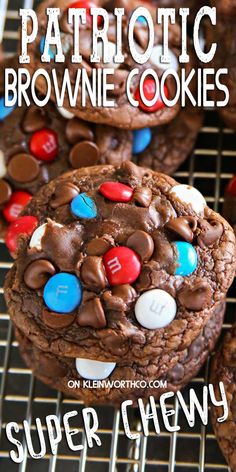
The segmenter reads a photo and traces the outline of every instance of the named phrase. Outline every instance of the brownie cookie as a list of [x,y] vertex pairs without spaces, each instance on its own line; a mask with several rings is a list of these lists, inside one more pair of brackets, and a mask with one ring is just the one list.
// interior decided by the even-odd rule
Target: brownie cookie
[[[128,363],[125,358],[121,358],[119,363],[111,373],[109,377],[109,382],[119,382],[126,381],[125,385],[118,388],[101,386],[100,388],[89,388],[83,383],[83,379],[89,379],[89,374],[90,364],[85,362],[83,368],[85,378],[80,375],[82,366],[81,359],[76,359],[60,356],[56,356],[49,352],[44,352],[38,348],[22,334],[20,330],[16,329],[15,332],[19,345],[20,351],[27,365],[34,371],[35,375],[45,383],[60,390],[64,393],[68,395],[84,401],[87,404],[103,404],[120,405],[124,399],[129,399],[135,402],[139,398],[147,399],[152,394],[157,400],[164,391],[177,391],[184,387],[192,378],[196,376],[206,359],[209,353],[214,347],[221,330],[225,308],[225,304],[223,303],[214,310],[213,315],[205,327],[195,341],[188,348],[184,350],[177,364],[162,377],[160,378],[156,372],[154,359],[137,363]],[[76,381],[80,381],[80,387],[69,388],[69,385],[74,385]],[[155,389],[152,384],[148,385],[149,381],[157,381]],[[128,381],[136,382],[136,386],[129,386]],[[167,382],[166,387],[164,387],[162,382]],[[147,386],[144,387],[145,382]]]
[[[217,22],[216,26],[208,24],[205,30],[207,47],[211,45],[214,41],[218,46],[215,55],[212,61],[205,66],[208,68],[214,68],[216,72],[219,68],[228,68],[228,73],[220,76],[221,83],[227,87],[229,91],[229,101],[226,106],[217,108],[218,112],[228,127],[236,131],[236,49],[235,26],[235,18],[233,12],[231,16],[227,16],[220,14],[217,9]],[[209,93],[215,101],[222,101],[225,97],[224,93],[219,88]],[[223,5],[224,1],[218,3]]]
[[218,399],[218,388],[219,382],[223,382],[229,410],[229,414],[227,420],[223,422],[217,422],[217,417],[222,416],[222,408],[212,408],[211,412],[213,427],[220,447],[232,471],[236,472],[236,455],[235,451],[236,437],[236,363],[235,359],[236,347],[236,325],[232,325],[234,326],[227,332],[220,350],[215,354],[211,367],[211,382],[213,383],[216,394],[216,399]]
[[[166,125],[156,127],[151,130],[152,136],[150,143],[146,149],[137,154],[137,163],[142,166],[150,168],[156,171],[166,173],[170,175],[174,173],[190,154],[194,147],[198,134],[203,122],[203,112],[198,108],[188,106],[188,107],[181,109],[175,119]],[[143,130],[138,130],[133,133],[135,133],[144,132]]]
[[228,220],[234,229],[235,233],[236,231],[236,174],[230,181],[226,188],[225,192],[223,210],[224,217]]
[[214,308],[225,298],[225,294],[233,279],[235,267],[235,237],[232,229],[222,217],[206,206],[205,198],[195,189],[187,185],[181,185],[168,176],[137,167],[132,162],[125,162],[120,167],[98,166],[77,170],[56,179],[41,189],[28,205],[20,219],[8,229],[7,240],[9,249],[19,255],[6,279],[5,294],[10,316],[18,328],[40,349],[62,356],[89,358],[109,363],[117,362],[123,357],[132,362],[156,358],[156,368],[160,376],[174,365],[182,353],[197,337],[211,316]]
[[[91,78],[94,69],[109,67],[115,68],[115,74],[111,78],[112,84],[114,81],[114,90],[108,92],[108,97],[115,100],[115,107],[109,107],[93,106],[87,97],[86,108],[81,105],[81,87],[79,87],[78,98],[73,113],[86,120],[98,123],[111,124],[116,127],[134,129],[164,124],[170,122],[176,115],[179,109],[179,103],[171,107],[166,107],[160,97],[149,109],[143,102],[140,96],[139,85],[141,74],[148,68],[153,69],[160,78],[167,66],[160,63],[160,57],[162,50],[162,25],[155,25],[155,44],[150,60],[142,65],[136,63],[131,55],[127,40],[127,34],[129,11],[123,21],[123,52],[125,59],[124,64],[115,64],[112,59],[108,65],[102,62],[95,64],[90,62],[91,44],[91,20],[87,14],[87,26],[80,29],[80,50],[83,60],[81,64],[72,64],[71,60],[73,37],[73,28],[67,24],[68,7],[73,6],[70,0],[51,0],[41,4],[38,11],[39,25],[39,33],[35,43],[29,45],[30,64],[25,64],[32,73],[40,67],[44,67],[51,76],[52,69],[56,68],[60,88],[63,78],[64,70],[68,68],[72,85],[75,81],[78,69],[85,68]],[[40,58],[46,29],[45,7],[57,7],[61,8],[60,26],[61,30],[61,36],[65,58],[65,63],[57,63],[53,60],[49,63],[42,63]],[[169,42],[171,62],[170,67],[179,70],[178,57],[180,53],[181,41],[180,27],[176,24],[169,27]],[[145,50],[148,36],[148,29],[146,23],[138,20],[135,30],[135,40],[140,51]],[[131,93],[139,103],[139,107],[134,107],[129,103],[125,90],[128,74],[135,68],[139,69],[132,82]],[[115,38],[115,16],[109,13],[109,22],[108,37],[111,57],[114,58]],[[147,76],[144,82],[144,94],[149,100],[155,96],[155,82],[152,76]],[[170,99],[174,98],[176,88],[175,81],[169,74],[166,81],[165,93]],[[38,77],[36,85],[41,92],[45,94],[45,80]],[[146,3],[142,5],[151,9],[156,24],[155,9]],[[71,110],[66,93],[64,103],[65,108]],[[191,63],[184,65],[188,73],[194,64]],[[52,99],[56,100],[53,91]]]
[[[42,185],[68,170],[99,163],[110,164],[118,164],[125,160],[132,159],[132,132],[125,130],[120,130],[107,126],[95,125],[83,121],[69,113],[64,108],[57,108],[53,102],[48,103],[45,107],[41,108],[33,104],[29,107],[25,105],[17,108],[8,108],[4,106],[4,100],[3,95],[0,99],[0,232],[4,233],[6,225],[16,220],[23,208]],[[4,63],[4,67],[16,67],[16,57]]]

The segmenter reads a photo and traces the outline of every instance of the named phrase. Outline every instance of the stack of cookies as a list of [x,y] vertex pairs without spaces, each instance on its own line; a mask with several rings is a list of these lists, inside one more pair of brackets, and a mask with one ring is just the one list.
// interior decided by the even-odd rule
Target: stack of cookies
[[[0,101],[1,134],[0,143],[2,228],[11,223],[6,232],[6,244],[16,260],[6,279],[5,296],[22,354],[26,362],[44,382],[88,403],[119,405],[123,399],[148,398],[152,393],[157,399],[164,390],[154,388],[154,381],[166,381],[166,389],[174,391],[183,387],[198,371],[218,338],[224,314],[226,293],[233,280],[235,269],[235,238],[232,228],[222,217],[207,207],[205,199],[196,188],[178,183],[169,176],[188,155],[193,146],[202,121],[202,112],[188,104],[181,110],[179,103],[167,108],[159,96],[150,109],[145,105],[139,93],[140,76],[146,68],[153,69],[160,78],[166,67],[161,61],[162,27],[156,24],[153,54],[145,65],[135,64],[127,44],[124,45],[125,64],[118,65],[112,61],[109,66],[115,68],[115,88],[109,95],[115,102],[115,107],[94,107],[88,100],[85,108],[80,105],[81,89],[75,107],[71,108],[66,94],[62,109],[56,106],[53,94],[50,103],[42,109],[34,105],[8,110]],[[43,65],[40,60],[46,32],[45,7],[61,7],[60,26],[66,63],[43,63],[48,73],[56,66],[59,80],[68,67],[71,83],[75,82],[78,66],[70,62],[73,42],[73,30],[67,19],[68,7],[73,6],[69,0],[51,0],[41,4],[38,14],[40,32],[35,42],[29,46],[30,64],[25,64],[32,74]],[[178,58],[181,48],[181,33],[178,25],[170,25],[169,36],[170,67],[180,74]],[[94,65],[90,63],[91,43],[91,21],[80,31],[82,66],[91,74]],[[148,28],[141,16],[136,25],[135,39],[140,52],[146,49]],[[133,108],[126,97],[125,86],[128,73],[135,67],[139,70],[132,85],[132,95],[138,102],[138,108]],[[155,81],[151,75],[143,81],[143,94],[149,99],[155,96]],[[114,53],[115,35],[114,20],[110,14],[108,37],[110,51]],[[111,380],[98,388],[85,388],[83,380]],[[174,94],[174,84],[170,77],[166,80],[165,95],[171,98]],[[127,38],[128,20],[132,3],[122,24],[123,34]],[[37,80],[37,87],[42,96],[46,95],[45,81]],[[190,53],[190,63],[184,66],[190,70],[195,65],[195,57]],[[71,380],[81,386],[74,390],[68,388]],[[119,388],[112,387],[112,381],[118,381]],[[101,56],[100,68],[107,67]],[[54,59],[54,51],[50,49],[50,55]],[[88,2],[87,17],[91,6]]]
[[20,219],[20,224],[26,225],[28,234],[11,233],[11,245],[18,258],[6,278],[5,294],[10,316],[15,326],[22,353],[27,363],[44,382],[89,403],[119,404],[124,397],[135,401],[140,395],[144,398],[153,393],[157,399],[162,389],[152,390],[124,385],[117,389],[106,384],[99,389],[82,387],[71,391],[68,387],[69,380],[127,380],[132,381],[166,379],[168,390],[181,388],[199,369],[215,343],[221,328],[226,293],[233,279],[235,268],[235,237],[232,229],[226,221],[207,206],[204,198],[196,188],[178,183],[168,176],[126,162],[118,167],[104,165],[76,170],[52,181],[41,189],[28,205]]

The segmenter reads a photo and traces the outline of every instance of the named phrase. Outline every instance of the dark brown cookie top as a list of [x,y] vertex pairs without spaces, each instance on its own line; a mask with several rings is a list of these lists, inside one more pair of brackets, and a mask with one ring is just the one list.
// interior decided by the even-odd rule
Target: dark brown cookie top
[[[82,382],[83,378],[77,370],[77,363],[75,359],[62,356],[57,356],[49,352],[45,352],[36,347],[19,329],[15,330],[16,337],[19,343],[19,347],[24,359],[27,364],[41,380],[68,395],[84,401],[87,404],[103,404],[120,405],[124,399],[130,399],[136,403],[137,399],[141,397],[146,401],[152,394],[156,400],[165,392],[176,391],[182,388],[195,376],[202,366],[208,354],[214,347],[221,330],[225,307],[224,302],[214,309],[214,313],[212,317],[196,339],[192,343],[189,348],[184,350],[179,360],[175,366],[167,371],[164,376],[160,377],[158,369],[155,362],[155,357],[146,361],[141,359],[139,363],[127,362],[125,357],[122,357],[113,370],[109,377],[110,382],[125,382],[124,387],[116,388],[103,388],[95,389],[83,387]],[[81,381],[81,388],[72,388],[67,386],[79,381]],[[133,388],[128,382],[137,382]],[[89,368],[85,374],[89,374]]]
[[[76,106],[73,110],[75,114],[86,120],[98,123],[111,124],[115,127],[133,129],[149,126],[161,125],[171,121],[177,113],[179,108],[178,103],[172,107],[167,107],[160,101],[151,109],[147,111],[139,99],[140,107],[133,107],[128,101],[125,90],[126,81],[129,73],[135,68],[139,70],[132,83],[131,94],[136,97],[141,75],[146,68],[152,68],[159,78],[163,73],[163,67],[159,59],[162,40],[162,29],[161,25],[155,25],[155,37],[153,53],[150,60],[142,65],[136,63],[132,57],[126,39],[123,43],[123,52],[125,59],[124,64],[115,64],[115,75],[110,79],[116,83],[113,91],[108,92],[108,97],[115,100],[115,107],[92,106],[88,97],[85,108],[81,103],[81,87],[79,91]],[[52,69],[56,67],[60,87],[64,71],[67,67],[73,84],[74,84],[78,68],[84,67],[90,76],[94,68],[103,68],[109,66],[101,61],[98,65],[90,62],[91,42],[91,31],[89,23],[80,32],[80,50],[83,60],[81,64],[71,64],[71,55],[73,39],[73,30],[67,25],[67,8],[73,4],[70,0],[53,0],[41,4],[38,11],[39,25],[39,33],[35,43],[29,46],[29,51],[31,63],[26,65],[32,73],[40,67],[44,67],[50,73]],[[65,56],[65,63],[56,64],[54,60],[47,64],[40,61],[40,44],[45,35],[46,22],[45,7],[61,7],[61,16],[60,20],[61,36],[63,43],[63,52]],[[171,66],[179,71],[178,58],[180,52],[181,40],[180,29],[178,25],[169,25],[169,45],[171,57]],[[138,48],[142,51],[146,49],[148,29],[145,23],[138,22],[135,31],[135,40]],[[108,39],[112,56],[114,56],[115,32],[115,24],[114,15],[110,14],[109,19]],[[175,81],[169,76],[166,81],[166,94],[172,99],[175,94]],[[127,17],[123,21],[123,39],[127,38],[128,18],[130,12],[128,8]],[[45,81],[39,78],[36,85],[43,94],[45,91]],[[154,81],[148,76],[145,88],[153,88]],[[155,16],[155,9],[145,2],[144,6],[151,9],[151,13]],[[66,94],[64,104],[67,109],[71,109]],[[192,64],[186,64],[187,71],[191,69]],[[52,99],[56,98],[52,94]]]
[[[0,225],[4,228],[6,224],[15,221],[19,214],[35,192],[44,184],[68,170],[98,164],[118,164],[125,160],[132,159],[132,133],[126,130],[120,130],[107,126],[94,125],[77,118],[62,108],[57,108],[53,102],[49,102],[45,107],[41,108],[33,104],[29,106],[24,105],[18,108],[6,109],[3,102],[4,98],[0,96],[0,221]],[[15,67],[16,63],[15,57],[4,62],[2,72],[7,67]]]
[[[18,251],[18,258],[6,281],[6,295],[9,311],[14,321],[26,335],[42,349],[74,357],[89,357],[103,361],[117,361],[123,355],[132,360],[157,356],[160,370],[170,366],[170,361],[196,338],[210,316],[215,304],[222,300],[233,278],[235,267],[235,238],[232,229],[224,219],[207,207],[204,198],[197,190],[187,185],[181,185],[171,178],[136,166],[128,161],[119,167],[99,166],[78,170],[56,179],[40,190],[27,207],[24,218],[35,217],[38,227],[30,237],[21,236]],[[9,236],[12,244],[17,241],[13,231]],[[39,276],[42,283],[38,284]]]

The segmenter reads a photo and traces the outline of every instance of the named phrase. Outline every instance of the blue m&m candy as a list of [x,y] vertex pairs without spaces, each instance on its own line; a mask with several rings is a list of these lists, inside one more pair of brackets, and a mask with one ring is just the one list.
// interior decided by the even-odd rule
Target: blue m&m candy
[[[4,120],[8,115],[10,115],[15,108],[15,104],[14,106],[7,106],[5,105],[5,101],[4,97],[1,97],[0,100],[0,121]],[[9,99],[13,98],[11,97],[13,96],[9,95]]]
[[174,243],[176,248],[177,254],[177,265],[178,265],[175,271],[175,275],[187,276],[193,273],[197,267],[198,261],[197,253],[194,247],[189,243],[180,241],[181,242],[176,242]]
[[133,154],[138,154],[142,152],[147,148],[151,141],[152,137],[152,133],[150,129],[151,128],[142,128],[144,129],[134,130],[133,133]]
[[[41,38],[39,47],[40,49],[40,53],[43,54],[44,52],[45,42],[46,40],[44,36],[42,37]],[[55,59],[54,58],[55,55],[49,45],[49,49],[48,52],[51,59]]]
[[87,195],[85,193],[81,193],[74,198],[71,203],[71,210],[74,215],[81,218],[90,219],[95,218],[97,215],[97,209],[95,203],[92,198],[91,198]]
[[137,19],[137,20],[139,23],[147,25],[147,21],[145,17],[143,16],[139,16]]
[[69,313],[76,309],[80,305],[82,297],[82,290],[81,285],[79,279],[75,275],[61,272],[51,277],[48,281],[45,286],[43,295],[45,303],[49,309],[55,312],[60,313]]

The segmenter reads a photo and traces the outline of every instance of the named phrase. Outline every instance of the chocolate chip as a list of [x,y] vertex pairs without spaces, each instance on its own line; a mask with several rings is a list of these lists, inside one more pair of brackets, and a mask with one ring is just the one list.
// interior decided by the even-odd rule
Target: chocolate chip
[[143,262],[147,262],[151,257],[153,253],[154,249],[154,243],[152,237],[147,233],[141,230],[137,230],[129,237],[126,243],[127,246],[135,251],[141,258]]
[[56,186],[55,191],[50,203],[51,207],[55,209],[61,206],[71,202],[79,193],[79,189],[73,184],[69,182],[63,182]]
[[102,260],[102,258],[94,256],[88,256],[84,261],[82,266],[81,269],[81,276],[82,280],[86,286],[87,285],[90,289],[95,289],[103,290],[106,286],[107,283],[105,271]]
[[38,259],[30,264],[26,269],[24,275],[24,281],[27,286],[32,289],[39,289],[43,287],[46,283],[50,276],[51,275],[55,274],[55,268],[50,261],[49,261],[45,259]]
[[77,323],[81,326],[91,326],[92,328],[99,329],[104,328],[106,325],[106,319],[105,315],[100,299],[97,297],[82,304],[79,310],[78,316],[77,319]]
[[0,179],[0,205],[2,205],[4,204],[10,199],[12,192],[11,188],[8,182],[3,179]]
[[52,329],[60,329],[65,328],[69,326],[74,322],[76,314],[62,314],[51,312],[46,309],[45,308],[42,312],[42,320],[45,325]]
[[100,238],[95,238],[89,242],[86,248],[86,253],[90,256],[103,256],[112,246],[112,244],[108,241],[106,239]]
[[185,217],[171,218],[167,223],[165,226],[167,229],[173,232],[180,237],[186,241],[191,242],[193,241],[194,233],[196,231],[197,225],[197,221],[194,217],[190,216],[189,217]]
[[22,123],[22,128],[25,133],[32,133],[37,131],[43,128],[47,125],[48,121],[48,118],[44,109],[35,106],[31,106],[26,112]]
[[222,235],[223,231],[223,226],[219,221],[215,220],[200,220],[199,222],[200,232],[199,237],[198,235],[197,241],[200,247],[203,248],[206,246],[210,246],[214,244]]
[[112,83],[114,86],[114,88],[111,92],[110,90],[110,95],[119,96],[124,93],[126,84],[126,82],[128,75],[128,71],[124,69],[117,69],[114,75],[108,76],[107,79],[107,83]]
[[106,307],[106,309],[111,310],[124,312],[128,310],[130,306],[131,303],[135,301],[137,294],[134,288],[128,284],[123,284],[125,285],[120,285],[112,288],[112,289],[113,290],[104,292],[103,297],[104,302]]
[[152,192],[150,188],[146,187],[139,187],[141,188],[136,188],[133,195],[133,200],[138,204],[143,207],[147,207],[150,205],[152,198]]
[[11,178],[15,181],[20,183],[24,183],[34,181],[38,175],[40,171],[40,167],[38,161],[32,156],[28,154],[18,154],[11,158],[10,162],[8,164],[8,173]]
[[155,250],[153,255],[153,259],[159,263],[161,268],[168,268],[173,266],[174,268],[174,253],[172,245],[164,234],[158,231],[155,231],[152,235],[154,242]]
[[86,167],[94,165],[97,163],[99,156],[99,150],[96,144],[90,141],[82,141],[82,142],[75,145],[72,149],[69,156],[69,159],[72,166],[74,168]]
[[178,295],[179,302],[187,309],[195,311],[199,311],[203,309],[210,304],[212,297],[212,290],[210,286],[206,281],[202,280],[196,280],[192,284],[181,289]]
[[78,118],[75,117],[68,121],[65,132],[66,133],[66,137],[69,143],[71,144],[75,144],[82,140],[91,141],[95,140],[94,139],[94,134],[90,126]]

